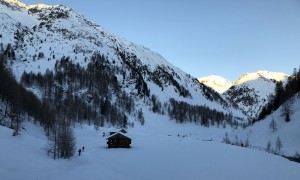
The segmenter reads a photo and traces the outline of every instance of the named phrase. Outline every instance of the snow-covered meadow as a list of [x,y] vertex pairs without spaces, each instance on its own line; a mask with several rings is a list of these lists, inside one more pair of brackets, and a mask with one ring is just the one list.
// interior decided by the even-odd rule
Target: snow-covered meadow
[[85,150],[80,157],[76,153],[75,157],[69,160],[54,160],[47,156],[44,149],[47,145],[47,140],[41,127],[26,122],[23,126],[27,129],[22,131],[21,136],[13,137],[11,130],[0,126],[0,179],[6,180],[20,180],[18,179],[31,180],[36,179],[43,180],[60,179],[119,180],[164,180],[168,179],[179,180],[185,179],[189,180],[198,179],[229,179],[233,180],[238,179],[250,180],[257,179],[265,179],[280,180],[284,179],[295,180],[299,179],[300,175],[300,164],[288,160],[284,158],[261,151],[228,145],[220,143],[225,131],[232,131],[228,129],[218,128],[205,128],[192,125],[179,125],[167,120],[151,120],[143,127],[136,126],[135,128],[129,130],[128,136],[132,137],[132,148],[128,149],[106,149],[106,137],[102,137],[104,131],[108,136],[108,132],[115,129],[109,128],[101,128],[97,131],[91,126],[83,125],[81,128],[78,124],[74,130],[77,141],[77,149],[85,145]]

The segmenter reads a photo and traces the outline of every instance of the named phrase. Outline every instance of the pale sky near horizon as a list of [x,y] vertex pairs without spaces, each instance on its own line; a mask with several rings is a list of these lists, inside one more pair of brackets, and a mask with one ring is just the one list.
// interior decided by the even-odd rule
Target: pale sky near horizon
[[89,20],[103,27],[108,31],[149,48],[159,53],[170,62],[195,77],[202,77],[210,75],[219,75],[229,80],[233,81],[246,72],[254,72],[260,70],[266,70],[291,74],[294,68],[299,68],[300,62],[300,0],[178,0],[90,0],[86,1],[72,0],[19,0],[26,4],[36,4],[41,3],[50,5],[63,4],[72,8]]

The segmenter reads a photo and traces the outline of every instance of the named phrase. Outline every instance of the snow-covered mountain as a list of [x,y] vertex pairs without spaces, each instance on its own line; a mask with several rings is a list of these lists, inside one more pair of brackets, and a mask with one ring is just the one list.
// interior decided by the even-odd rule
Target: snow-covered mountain
[[[235,116],[244,117],[240,110],[235,109],[228,101],[193,77],[171,64],[160,55],[140,45],[138,45],[108,32],[100,26],[90,22],[71,8],[61,5],[53,6],[41,5],[26,5],[16,0],[5,0],[0,2],[0,17],[1,21],[0,28],[1,52],[7,55],[8,65],[12,70],[18,81],[20,82],[23,72],[38,74],[43,74],[60,70],[56,68],[62,64],[71,62],[75,65],[77,64],[81,67],[87,69],[93,66],[105,67],[110,66],[108,72],[112,73],[110,78],[117,82],[119,88],[129,95],[135,98],[136,107],[142,104],[150,104],[144,99],[152,95],[156,96],[161,103],[160,107],[171,99],[188,103],[192,105],[199,105],[208,107],[226,113],[231,113]],[[78,89],[78,84],[67,79],[66,82],[59,84],[65,92],[73,92],[74,96],[91,97],[97,96],[97,89]],[[42,98],[44,90],[28,85],[28,88],[34,92]],[[116,99],[113,94],[111,103],[114,103]],[[71,65],[65,65],[64,70]],[[102,59],[99,66],[98,59]]]
[[223,93],[226,97],[226,98],[238,105],[239,109],[240,108],[250,116],[256,118],[262,107],[268,103],[270,97],[274,94],[275,90],[276,83],[280,81],[286,81],[288,76],[287,74],[281,73],[272,72],[264,71],[259,71],[254,73],[245,73],[242,77],[235,81],[233,86]]
[[270,97],[274,94],[276,83],[280,81],[286,82],[288,75],[278,72],[260,71],[252,73],[247,73],[243,75],[237,80],[235,82],[231,82],[221,77],[217,76],[211,76],[204,78],[199,78],[199,81],[214,89],[218,92],[222,94],[228,99],[235,104],[249,116],[255,118],[258,114],[263,106],[267,104]]
[[199,81],[204,84],[210,87],[221,94],[223,93],[230,88],[233,84],[233,83],[220,76],[212,75],[210,76],[205,77],[201,78],[198,78]]

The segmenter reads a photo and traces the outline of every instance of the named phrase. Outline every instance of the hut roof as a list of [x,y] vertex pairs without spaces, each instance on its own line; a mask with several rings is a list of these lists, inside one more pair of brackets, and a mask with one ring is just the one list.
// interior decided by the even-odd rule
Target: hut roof
[[130,139],[131,141],[131,138],[130,138],[121,132],[117,132],[113,134],[106,138],[109,139]]

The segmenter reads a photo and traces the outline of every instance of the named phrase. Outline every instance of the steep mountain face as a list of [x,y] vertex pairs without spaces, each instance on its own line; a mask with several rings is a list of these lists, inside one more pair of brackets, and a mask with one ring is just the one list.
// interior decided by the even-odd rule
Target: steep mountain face
[[268,103],[270,97],[274,94],[276,83],[280,81],[286,81],[289,76],[283,73],[263,71],[259,71],[254,73],[247,73],[242,76],[235,82],[230,82],[224,79],[217,76],[212,76],[205,78],[199,78],[200,82],[204,83],[217,91],[222,94],[244,112],[244,113],[253,118],[257,117],[258,113],[261,111],[262,107]]
[[[11,68],[17,80],[42,99],[48,99],[53,104],[84,104],[84,108],[74,107],[80,117],[89,119],[93,117],[97,119],[97,113],[107,117],[106,108],[117,107],[119,113],[123,112],[125,119],[134,120],[137,113],[138,107],[150,106],[154,113],[158,112],[163,114],[177,108],[175,103],[168,105],[175,101],[206,107],[225,113],[232,114],[243,118],[244,116],[241,112],[233,107],[217,93],[178,68],[169,63],[160,55],[142,46],[130,42],[106,31],[101,27],[88,21],[72,9],[62,5],[55,6],[39,5],[28,6],[16,0],[0,1],[0,36],[1,44],[0,51],[3,55],[7,67]],[[68,102],[58,103],[58,99],[63,99]],[[87,109],[80,113],[80,109]],[[86,115],[92,113],[91,117]],[[73,110],[70,110],[70,117]],[[129,106],[125,104],[129,101]]]
[[205,77],[201,78],[198,78],[199,82],[200,82],[210,87],[216,91],[221,94],[223,93],[230,88],[233,84],[233,83],[220,76],[212,75],[210,76]]
[[283,73],[270,72],[266,71],[259,71],[255,73],[249,73],[245,74],[235,82],[233,86],[224,93],[227,99],[236,104],[245,112],[251,117],[257,117],[263,106],[264,106],[268,103],[270,96],[274,95],[276,83],[280,81],[284,81],[287,80],[287,75]]

